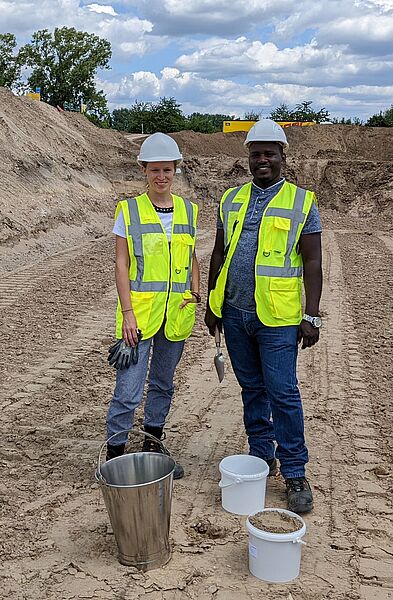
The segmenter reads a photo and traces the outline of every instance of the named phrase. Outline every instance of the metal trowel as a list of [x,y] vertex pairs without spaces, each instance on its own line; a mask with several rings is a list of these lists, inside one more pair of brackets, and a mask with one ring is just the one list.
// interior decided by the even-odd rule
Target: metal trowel
[[221,350],[221,335],[217,326],[215,330],[215,335],[216,353],[214,359],[214,365],[216,369],[219,381],[221,383],[224,377],[225,372],[224,369],[224,357]]

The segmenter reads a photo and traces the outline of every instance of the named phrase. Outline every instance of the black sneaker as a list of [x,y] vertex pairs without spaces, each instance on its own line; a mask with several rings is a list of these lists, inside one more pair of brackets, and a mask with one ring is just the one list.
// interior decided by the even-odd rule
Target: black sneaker
[[125,444],[115,445],[113,445],[107,444],[107,448],[106,461],[111,460],[109,459],[115,458],[124,454],[125,446]]
[[[157,442],[151,439],[152,438],[145,437],[142,448],[142,452],[149,452],[164,453],[161,445]],[[183,478],[184,474],[184,470],[182,466],[176,462],[175,467],[173,478],[175,479],[179,479]]]
[[301,477],[299,478],[291,478],[285,479],[288,502],[288,510],[300,514],[310,512],[313,508],[313,495],[309,483],[305,477]]

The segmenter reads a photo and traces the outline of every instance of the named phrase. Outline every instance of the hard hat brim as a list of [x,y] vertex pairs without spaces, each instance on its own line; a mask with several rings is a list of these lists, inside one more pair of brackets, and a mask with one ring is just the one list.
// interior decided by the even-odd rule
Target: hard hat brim
[[275,140],[254,140],[248,141],[246,140],[243,145],[248,148],[252,143],[265,142],[276,143],[282,146],[283,148],[283,150],[287,150],[289,148],[289,144]]
[[149,158],[148,160],[141,158],[139,154],[137,158],[137,163],[142,167],[144,163],[161,162],[176,162],[176,166],[180,165],[183,161],[183,159],[182,154],[181,156],[180,154],[181,158],[168,159],[168,157],[164,157],[160,156]]

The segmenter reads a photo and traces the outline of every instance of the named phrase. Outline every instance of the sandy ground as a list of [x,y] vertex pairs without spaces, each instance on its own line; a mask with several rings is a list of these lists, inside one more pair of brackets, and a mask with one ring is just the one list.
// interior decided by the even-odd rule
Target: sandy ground
[[[325,282],[322,303],[324,322],[320,344],[299,354],[299,377],[304,403],[307,439],[310,452],[309,476],[315,495],[315,510],[305,518],[308,528],[299,579],[287,585],[268,585],[248,574],[246,520],[221,510],[218,464],[228,454],[247,452],[239,390],[228,361],[225,381],[220,385],[213,370],[214,343],[203,327],[201,311],[176,376],[176,394],[166,429],[168,449],[185,466],[185,479],[175,482],[171,526],[172,559],[164,568],[143,574],[118,564],[115,542],[101,494],[93,477],[99,449],[105,438],[105,418],[114,383],[114,372],[106,363],[107,347],[113,342],[115,300],[113,239],[109,233],[116,199],[143,191],[145,183],[135,161],[141,138],[96,128],[80,115],[62,113],[42,103],[18,98],[0,87],[0,438],[0,551],[0,598],[14,600],[111,599],[186,600],[284,599],[289,600],[393,600],[393,470],[392,466],[393,394],[392,384],[393,162],[391,130],[338,126],[288,130],[290,145],[286,170],[290,180],[316,190],[322,208]],[[180,133],[175,135],[186,158],[173,190],[200,203],[198,251],[205,291],[209,257],[213,245],[216,205],[222,191],[249,179],[242,135]],[[284,484],[279,476],[268,481],[267,506],[286,507]]]
[[[361,225],[330,212],[325,214],[324,253],[325,285],[322,306],[325,321],[320,343],[314,349],[300,352],[299,375],[305,408],[307,437],[311,456],[308,472],[315,494],[315,510],[305,518],[308,529],[299,580],[285,585],[268,585],[249,575],[247,563],[247,536],[243,518],[225,513],[221,507],[218,464],[225,455],[247,452],[238,387],[227,361],[227,376],[220,386],[212,368],[213,344],[202,325],[202,311],[177,373],[177,392],[166,428],[168,448],[185,465],[185,479],[175,482],[171,526],[172,559],[164,568],[143,574],[117,563],[115,543],[99,488],[94,481],[94,470],[100,445],[104,438],[104,420],[114,381],[114,371],[106,365],[106,350],[113,337],[114,298],[112,238],[102,237],[25,266],[2,278],[0,286],[0,307],[3,317],[0,329],[1,378],[0,395],[2,441],[0,457],[4,477],[0,483],[1,511],[1,598],[19,599],[102,598],[113,599],[258,599],[262,595],[289,600],[346,599],[383,600],[393,598],[393,551],[391,439],[392,429],[392,359],[391,288],[393,237],[383,226],[374,241]],[[278,476],[268,482],[267,506],[285,507],[284,483]],[[205,282],[213,236],[213,229],[202,230],[198,247]]]

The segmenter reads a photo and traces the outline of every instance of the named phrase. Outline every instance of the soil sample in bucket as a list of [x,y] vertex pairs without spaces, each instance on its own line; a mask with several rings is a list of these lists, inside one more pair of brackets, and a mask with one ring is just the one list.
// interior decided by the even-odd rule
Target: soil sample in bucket
[[249,518],[249,522],[256,528],[260,530],[272,533],[285,534],[295,532],[301,529],[303,524],[300,520],[285,513],[275,510],[273,511],[264,511],[257,513]]

